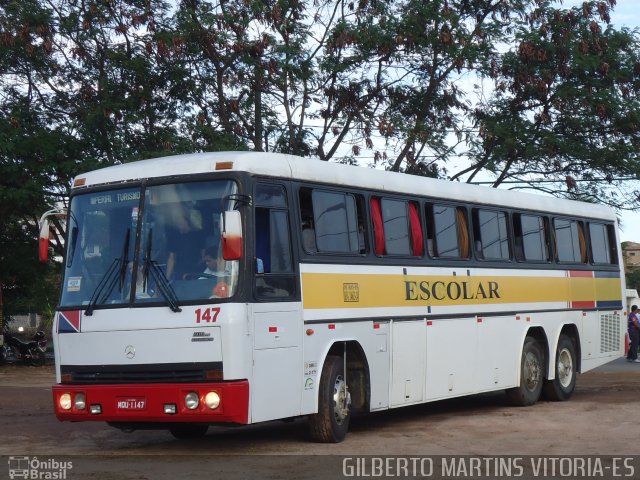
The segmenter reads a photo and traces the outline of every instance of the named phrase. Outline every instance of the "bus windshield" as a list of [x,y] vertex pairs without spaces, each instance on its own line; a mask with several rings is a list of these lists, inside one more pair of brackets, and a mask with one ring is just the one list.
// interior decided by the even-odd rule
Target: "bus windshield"
[[227,199],[238,191],[236,183],[229,180],[167,184],[100,191],[77,195],[72,198],[69,217],[65,271],[61,300],[61,307],[82,306],[127,305],[135,303],[176,305],[185,302],[207,301],[233,296],[237,284],[238,261],[226,261],[222,258],[220,218],[223,211],[235,205]]

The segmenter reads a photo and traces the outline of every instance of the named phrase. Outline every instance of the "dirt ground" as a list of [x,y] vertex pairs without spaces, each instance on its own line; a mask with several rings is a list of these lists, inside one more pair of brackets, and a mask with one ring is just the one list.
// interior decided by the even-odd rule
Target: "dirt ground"
[[[579,376],[574,396],[567,402],[540,402],[530,407],[518,408],[509,406],[503,393],[487,394],[353,417],[349,434],[344,442],[336,445],[310,443],[306,437],[306,425],[303,419],[288,423],[273,422],[238,428],[211,427],[206,437],[196,441],[177,441],[166,431],[138,431],[127,434],[101,423],[61,423],[54,417],[50,387],[54,380],[54,367],[0,366],[0,455],[36,455],[40,457],[74,455],[118,459],[115,477],[86,470],[84,478],[120,478],[172,478],[170,472],[188,459],[205,456],[253,456],[382,455],[461,455],[484,456],[509,455],[638,455],[638,411],[640,395],[640,365],[627,364],[621,359],[608,366]],[[154,465],[163,460],[154,475],[148,476],[142,467],[133,467],[135,457],[154,457]],[[260,478],[286,478],[285,471],[276,469],[273,477],[261,475]],[[245,466],[252,464],[250,459],[242,462]],[[197,462],[190,461],[192,470]],[[0,466],[0,479],[4,467]],[[250,475],[242,478],[259,478]]]

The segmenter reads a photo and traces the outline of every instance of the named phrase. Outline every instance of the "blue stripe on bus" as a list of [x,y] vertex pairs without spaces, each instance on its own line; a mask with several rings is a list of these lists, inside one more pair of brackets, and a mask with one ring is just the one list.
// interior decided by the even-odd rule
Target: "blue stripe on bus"
[[600,309],[608,309],[606,308],[615,309],[622,309],[622,305],[621,301],[617,300],[614,300],[610,301],[598,301],[597,304],[597,308]]
[[620,278],[620,272],[616,271],[594,271],[595,277],[596,278]]

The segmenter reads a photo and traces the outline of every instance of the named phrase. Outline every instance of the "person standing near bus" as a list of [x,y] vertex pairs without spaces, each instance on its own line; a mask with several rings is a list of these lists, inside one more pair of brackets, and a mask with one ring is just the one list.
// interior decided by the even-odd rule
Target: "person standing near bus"
[[638,318],[638,306],[634,304],[631,308],[631,311],[628,316],[628,332],[630,340],[630,344],[628,353],[627,357],[627,361],[631,362],[640,363],[640,361],[638,358],[638,348],[640,337],[640,321]]

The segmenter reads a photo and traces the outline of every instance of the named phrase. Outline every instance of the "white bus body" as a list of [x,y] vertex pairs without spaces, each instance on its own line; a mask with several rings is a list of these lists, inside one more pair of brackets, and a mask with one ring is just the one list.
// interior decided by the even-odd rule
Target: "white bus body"
[[[625,329],[622,295],[624,289],[615,213],[602,206],[329,163],[279,154],[237,152],[184,155],[134,162],[87,173],[76,178],[71,201],[61,302],[54,324],[56,382],[53,391],[56,416],[65,421],[105,421],[122,428],[166,427],[179,437],[203,434],[210,423],[244,424],[309,415],[312,439],[333,442],[343,440],[352,410],[380,410],[505,388],[516,405],[530,405],[542,394],[557,401],[570,397],[577,375],[622,355]],[[205,275],[201,267],[176,270],[181,259],[200,259],[217,254],[218,273]],[[308,223],[315,224],[311,247],[303,243]],[[241,236],[240,252],[229,247],[234,235]],[[541,257],[532,258],[532,238]],[[233,211],[242,222],[232,228]],[[448,250],[445,237],[457,244]]]

